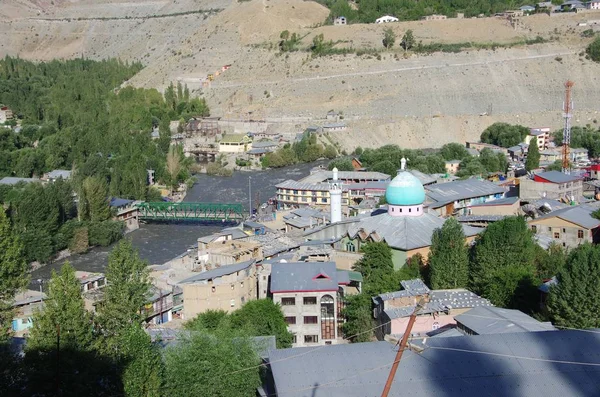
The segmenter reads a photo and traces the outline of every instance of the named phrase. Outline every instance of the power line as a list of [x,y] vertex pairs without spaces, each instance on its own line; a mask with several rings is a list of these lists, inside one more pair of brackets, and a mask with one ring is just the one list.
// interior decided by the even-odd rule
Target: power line
[[[582,329],[552,324],[554,327],[567,330],[600,334],[600,331],[591,329]],[[494,320],[501,321],[513,322],[513,320],[488,316],[470,314],[468,312],[459,315],[461,316],[465,316],[481,318],[490,319]],[[521,321],[518,323],[525,324],[539,325],[541,323],[538,321]]]

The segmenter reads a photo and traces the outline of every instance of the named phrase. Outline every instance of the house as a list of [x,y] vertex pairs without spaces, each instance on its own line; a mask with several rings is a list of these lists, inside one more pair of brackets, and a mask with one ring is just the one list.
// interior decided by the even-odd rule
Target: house
[[141,313],[145,324],[151,324],[155,325],[167,323],[172,320],[172,310],[174,305],[173,296],[173,291],[161,289],[155,286],[151,286],[146,296],[146,303],[142,308]]
[[0,185],[9,185],[13,186],[19,184],[19,183],[23,183],[27,184],[28,183],[39,182],[39,179],[35,178],[30,178],[10,177],[5,177],[1,179],[0,180]]
[[183,291],[183,307],[182,318],[186,320],[193,319],[199,314],[209,310],[223,310],[229,312],[236,310],[248,301],[257,299],[257,275],[255,261],[251,260],[245,262],[223,266],[203,272],[183,280],[177,284]]
[[490,215],[505,215],[503,216],[517,215],[520,208],[520,201],[518,197],[506,197],[480,203],[477,203],[470,206],[469,211],[469,215],[481,216]]
[[469,215],[470,209],[473,205],[483,204],[494,200],[504,198],[506,193],[505,188],[487,180],[467,179],[432,185],[425,187],[426,191],[428,207],[440,215],[444,216],[456,214]]
[[252,149],[252,139],[245,134],[226,134],[219,143],[219,153],[243,153],[251,149]]
[[259,159],[263,157],[268,153],[274,152],[278,148],[278,144],[276,142],[269,140],[262,140],[252,143],[252,148],[246,152],[247,155],[254,158]]
[[537,143],[538,148],[540,151],[548,148],[550,140],[550,128],[546,127],[541,128],[531,128],[529,134],[525,138],[525,143],[529,145],[533,142]]
[[72,172],[73,171],[67,170],[56,169],[45,174],[43,176],[41,179],[43,181],[52,183],[56,181],[57,179],[61,178],[64,180],[68,180],[71,178]]
[[376,23],[380,24],[383,23],[397,22],[400,20],[397,18],[392,16],[386,15],[387,16],[383,16],[377,19],[376,18]]
[[104,291],[103,289],[106,285],[106,276],[102,273],[97,273],[82,271],[76,271],[75,274],[80,283],[82,296],[84,301],[85,308],[92,313],[96,311],[96,305],[104,299]]
[[349,284],[350,281],[346,272],[337,272],[335,262],[300,262],[284,263],[272,263],[270,281],[270,290],[273,302],[280,305],[289,329],[294,334],[293,345],[295,347],[324,345],[337,343],[340,335],[343,322],[341,312],[343,297],[343,286]]
[[[569,157],[571,162],[577,164],[589,164],[589,162],[588,149],[582,148],[570,148],[569,153]],[[560,150],[563,147],[559,147]]]
[[565,2],[560,5],[561,10],[566,11],[574,11],[574,10],[586,8],[585,6],[581,1],[577,0],[570,0]]
[[0,124],[3,124],[13,119],[13,113],[11,109],[6,106],[0,105]]
[[354,169],[356,171],[362,170],[363,168],[362,162],[357,157],[353,157],[351,161]]
[[423,301],[424,306],[418,311],[418,318],[411,331],[412,336],[424,336],[433,331],[457,324],[453,317],[468,311],[472,308],[480,306],[492,306],[489,301],[465,289],[431,290],[419,279],[400,281],[404,290],[381,294],[372,298],[374,305],[374,317],[380,326],[376,333],[379,339],[383,340],[385,335],[391,335],[400,339],[406,330],[410,316],[419,302]]
[[198,262],[206,267],[207,270],[213,267],[217,267],[252,260],[259,260],[263,259],[263,254],[261,245],[253,241],[241,240],[226,240],[208,243],[201,242],[199,238],[198,247]]
[[[582,332],[578,330],[522,332],[449,337],[431,337],[419,343],[410,342],[410,347],[404,351],[391,386],[390,396],[428,397],[433,396],[458,397],[510,396],[547,397],[582,396],[596,396],[600,387],[600,369],[596,355],[600,348],[600,335],[596,332]],[[397,348],[387,342],[368,342],[333,345],[318,349],[310,347],[270,350],[263,386],[257,391],[258,396],[300,397],[373,397],[380,396],[388,378],[390,366],[396,361]]]
[[322,127],[323,131],[326,132],[341,131],[346,130],[347,127],[345,123],[341,122],[336,122],[338,123],[332,123],[324,124]]
[[334,25],[346,25],[347,23],[347,21],[345,17],[343,16],[339,16],[341,17],[336,17],[334,20]]
[[424,16],[420,19],[428,21],[435,20],[446,20],[447,18],[447,16],[445,15],[434,14],[430,15]]
[[584,242],[596,243],[600,242],[600,220],[596,219],[591,214],[599,208],[585,204],[577,206],[569,206],[565,208],[555,210],[539,217],[529,220],[528,224],[533,233],[537,236],[541,236],[552,239],[553,242],[568,248],[574,248]]
[[110,199],[109,205],[112,210],[116,213],[112,220],[123,221],[125,228],[125,232],[128,232],[139,229],[139,210],[137,206],[139,202],[131,200],[114,197]]
[[522,201],[532,201],[544,198],[548,199],[572,201],[581,199],[583,192],[583,188],[582,179],[577,176],[564,174],[558,171],[548,171],[535,174],[533,178],[525,177],[521,178],[519,192],[519,196]]
[[520,143],[520,144],[510,147],[507,150],[509,158],[514,161],[520,160],[523,160],[528,151],[529,145],[524,143]]
[[529,5],[525,5],[521,7],[520,6],[520,10],[526,13],[532,13],[536,10],[534,6]]
[[596,10],[600,9],[600,1],[596,0],[592,0],[594,1],[589,1],[585,3],[585,5],[587,9]]
[[330,121],[334,121],[336,122],[340,120],[340,113],[332,110],[331,110],[327,113],[326,118],[326,120]]
[[220,117],[193,117],[185,124],[184,131],[187,136],[196,135],[213,138],[214,137],[221,134],[221,131],[219,125]]
[[547,9],[551,10],[553,9],[553,5],[551,1],[547,1],[549,2],[543,2],[537,3],[537,5],[538,9],[542,10]]
[[283,216],[286,227],[286,234],[294,230],[304,230],[330,223],[331,220],[330,213],[306,207],[293,210],[288,214]]
[[461,161],[462,160],[448,160],[450,161],[445,161],[445,168],[447,173],[452,174],[456,174],[456,172],[458,172]]
[[15,295],[12,305],[14,311],[11,325],[12,331],[18,336],[23,336],[33,325],[33,321],[34,313],[39,310],[43,310],[44,302],[46,296],[43,292],[34,290],[26,290]]
[[[600,180],[600,163],[595,163],[597,164],[593,164],[589,167],[590,177],[591,179]],[[0,182],[1,184],[1,180]]]
[[562,154],[559,150],[553,149],[546,149],[539,152],[540,154],[540,163],[544,163],[545,162],[549,163],[553,163],[558,160],[562,160]]
[[478,306],[462,314],[457,315],[455,319],[459,330],[468,335],[480,335],[499,334],[527,332],[535,332],[552,331],[556,330],[550,322],[541,322],[533,318],[520,311],[489,306]]

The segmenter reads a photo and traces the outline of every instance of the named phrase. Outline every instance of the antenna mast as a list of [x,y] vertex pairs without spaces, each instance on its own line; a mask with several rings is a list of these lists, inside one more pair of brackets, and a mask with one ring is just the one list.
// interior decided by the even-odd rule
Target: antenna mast
[[565,84],[565,101],[563,106],[564,114],[563,112],[564,124],[563,136],[562,157],[562,172],[566,174],[570,174],[570,163],[569,159],[570,155],[571,122],[573,103],[571,97],[571,89],[575,83],[571,81],[567,81]]

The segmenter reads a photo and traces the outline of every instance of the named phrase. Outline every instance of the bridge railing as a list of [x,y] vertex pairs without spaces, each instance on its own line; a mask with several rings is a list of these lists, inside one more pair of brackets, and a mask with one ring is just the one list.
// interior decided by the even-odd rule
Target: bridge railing
[[206,203],[196,203],[184,202],[180,203],[158,202],[143,202],[136,205],[138,209],[140,219],[172,220],[190,220],[213,221],[243,221],[245,213],[242,204]]

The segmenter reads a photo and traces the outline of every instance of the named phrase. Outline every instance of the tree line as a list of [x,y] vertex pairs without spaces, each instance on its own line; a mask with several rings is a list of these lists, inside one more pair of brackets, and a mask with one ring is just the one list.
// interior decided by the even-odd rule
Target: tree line
[[281,148],[274,152],[268,153],[261,159],[261,163],[264,168],[278,168],[291,165],[298,163],[312,162],[324,157],[330,159],[337,157],[337,151],[333,145],[323,145],[317,141],[317,134],[305,131],[302,138],[299,142],[295,142],[291,144],[286,144]]
[[109,256],[102,299],[96,303],[94,313],[86,310],[79,281],[72,266],[67,262],[50,278],[44,309],[33,314],[33,324],[22,355],[13,349],[11,339],[12,304],[15,294],[28,285],[27,265],[23,252],[23,245],[4,213],[0,212],[0,381],[7,396],[137,396],[141,397],[214,395],[219,396],[254,396],[261,381],[261,360],[258,352],[265,348],[253,336],[275,335],[277,346],[281,348],[290,347],[292,339],[279,306],[268,300],[251,301],[231,314],[220,311],[209,311],[187,323],[180,339],[172,346],[162,347],[166,341],[152,341],[143,328],[144,317],[141,309],[152,293],[147,265],[126,239],[114,247]]
[[[156,181],[168,184],[185,180],[189,175],[188,167],[182,167],[178,175],[171,175],[166,168],[166,158],[171,140],[169,121],[208,115],[209,111],[203,99],[191,98],[188,89],[180,84],[167,86],[164,96],[155,89],[135,88],[121,85],[143,68],[139,63],[129,64],[116,60],[94,61],[83,59],[34,63],[17,58],[7,57],[0,61],[0,103],[9,106],[22,124],[20,131],[0,128],[0,176],[33,177],[54,169],[74,170],[82,177],[99,177],[107,180],[110,195],[133,199],[146,199],[153,194],[147,186],[147,169],[154,169]],[[153,127],[159,127],[160,139],[152,141],[150,134]]]
[[[364,281],[362,293],[348,298],[348,304],[345,310],[347,321],[344,325],[344,331],[347,336],[359,334],[355,342],[370,340],[373,336],[372,302],[371,297],[384,293],[400,290],[400,280],[420,277],[432,289],[466,288],[489,300],[496,306],[513,309],[517,309],[543,319],[550,319],[559,326],[587,328],[600,326],[600,311],[595,311],[598,295],[595,281],[600,274],[600,247],[586,243],[568,252],[556,243],[545,249],[541,248],[536,242],[523,217],[508,217],[490,225],[477,237],[472,245],[467,244],[462,226],[455,218],[449,218],[440,229],[435,230],[428,259],[417,255],[410,258],[404,267],[397,271],[393,271],[391,248],[384,242],[370,243],[363,247],[364,257],[354,265],[354,270],[363,272]],[[537,288],[542,282],[556,276],[559,284],[551,289],[546,309],[539,308],[540,294]]]

